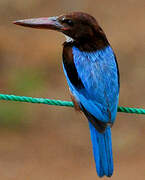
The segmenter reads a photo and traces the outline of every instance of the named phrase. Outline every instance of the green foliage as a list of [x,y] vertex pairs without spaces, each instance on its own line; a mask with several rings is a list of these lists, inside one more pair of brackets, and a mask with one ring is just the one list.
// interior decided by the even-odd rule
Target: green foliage
[[37,90],[41,90],[44,86],[44,82],[41,72],[40,74],[40,70],[37,71],[37,69],[29,68],[30,69],[26,68],[27,69],[24,69],[13,72],[13,76],[10,78],[9,85],[11,89],[13,86],[14,91],[18,92],[20,94],[25,94],[33,92]]
[[[35,69],[31,68],[27,68],[23,69],[15,69],[15,72],[12,72],[10,77],[8,79],[8,87],[9,91],[15,94],[32,94],[36,91],[41,91],[44,86],[44,81],[42,76],[39,71],[37,71],[36,67]],[[27,111],[25,104],[16,103],[6,102],[0,102],[0,125],[3,126],[10,127],[14,127],[20,125],[22,121],[22,119]]]
[[16,126],[21,124],[21,119],[24,115],[25,111],[24,110],[24,106],[19,104],[3,102],[3,104],[1,101],[0,106],[0,126],[8,126],[6,127],[12,126]]

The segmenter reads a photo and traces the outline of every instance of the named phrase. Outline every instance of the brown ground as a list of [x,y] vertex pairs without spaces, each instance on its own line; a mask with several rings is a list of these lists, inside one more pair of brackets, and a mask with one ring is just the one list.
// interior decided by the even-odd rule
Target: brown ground
[[[117,1],[113,0],[107,1],[91,0],[76,0],[49,1],[43,0],[39,1],[27,0],[23,1],[17,0],[0,0],[0,85],[1,93],[12,93],[12,94],[64,99],[66,100],[70,99],[61,65],[61,45],[64,39],[59,33],[24,28],[16,26],[11,23],[13,20],[33,17],[58,15],[66,11],[79,10],[88,12],[95,16],[102,25],[117,55],[121,76],[121,80],[120,105],[145,108],[145,12],[144,14],[145,4],[144,0],[136,1],[137,0]],[[75,180],[73,179],[81,180],[98,179],[95,170],[89,133],[87,122],[83,115],[75,113],[72,108],[60,107],[55,107],[44,105],[38,105],[9,102],[0,102],[0,180],[49,180]],[[118,113],[117,120],[113,128],[113,144],[115,171],[112,180],[145,180],[145,116]]]

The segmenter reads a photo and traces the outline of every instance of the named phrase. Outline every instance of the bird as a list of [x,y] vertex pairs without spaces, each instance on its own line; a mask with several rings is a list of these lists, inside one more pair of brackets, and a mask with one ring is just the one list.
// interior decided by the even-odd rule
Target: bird
[[120,81],[119,70],[117,61],[116,56],[112,47],[107,39],[106,35],[96,19],[91,15],[87,13],[83,12],[71,12],[59,16],[38,18],[27,19],[14,21],[14,24],[32,28],[54,30],[63,33],[67,40],[63,43],[62,62],[64,72],[70,91],[72,100],[74,104],[75,109],[84,113],[84,114],[88,120],[89,127],[95,164],[97,173],[99,177],[107,176],[108,177],[112,177],[114,169],[113,160],[112,146],[111,129],[113,125],[116,118],[119,98]]

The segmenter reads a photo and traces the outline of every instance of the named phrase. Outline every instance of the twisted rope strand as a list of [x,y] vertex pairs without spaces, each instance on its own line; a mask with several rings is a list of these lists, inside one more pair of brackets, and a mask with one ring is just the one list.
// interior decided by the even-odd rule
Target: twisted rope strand
[[[13,101],[23,102],[32,103],[46,104],[48,105],[63,106],[72,107],[74,106],[73,102],[69,101],[64,101],[51,99],[41,98],[35,98],[23,96],[10,95],[4,94],[0,94],[0,100]],[[145,114],[145,109],[137,108],[124,107],[118,106],[118,112],[128,113],[141,114]]]

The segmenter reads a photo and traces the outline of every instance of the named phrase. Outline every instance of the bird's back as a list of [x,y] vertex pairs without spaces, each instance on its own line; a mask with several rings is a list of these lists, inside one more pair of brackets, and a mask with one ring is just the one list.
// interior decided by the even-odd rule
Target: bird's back
[[[111,121],[112,123],[115,119],[117,110],[118,101],[119,87],[119,76],[117,64],[112,48],[109,46],[103,49],[92,52],[86,52],[80,51],[76,46],[72,46],[69,51],[69,55],[67,55],[68,51],[64,50],[64,56],[63,54],[64,59],[63,61],[65,74],[70,88],[72,92],[78,101],[84,106],[86,110],[98,119],[105,122]],[[67,48],[67,46],[63,48]]]

